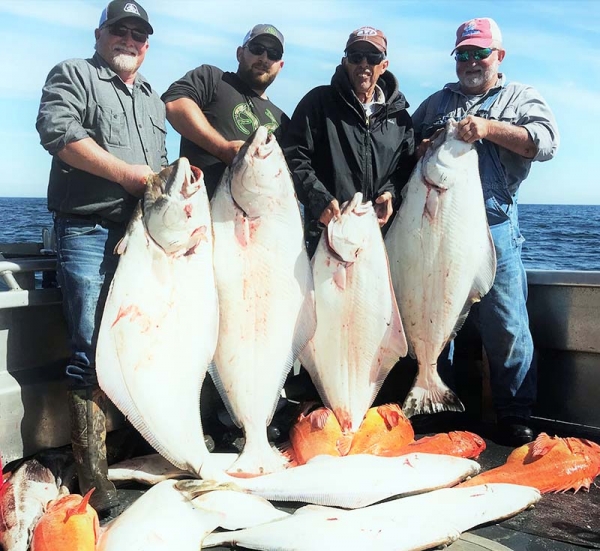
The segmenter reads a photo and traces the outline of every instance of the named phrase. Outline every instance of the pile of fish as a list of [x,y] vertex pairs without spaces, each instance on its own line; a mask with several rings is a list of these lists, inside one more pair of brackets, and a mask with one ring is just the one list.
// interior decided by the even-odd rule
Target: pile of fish
[[399,309],[405,327],[411,355],[417,358],[419,368],[416,380],[404,402],[403,411],[409,417],[416,414],[433,413],[448,410],[463,411],[464,407],[458,398],[441,379],[437,371],[437,360],[445,346],[455,335],[465,321],[471,305],[487,293],[493,284],[496,268],[495,250],[487,222],[475,146],[458,139],[456,121],[449,120],[445,129],[433,142],[424,156],[420,159],[403,192],[403,201],[385,239],[393,282]]

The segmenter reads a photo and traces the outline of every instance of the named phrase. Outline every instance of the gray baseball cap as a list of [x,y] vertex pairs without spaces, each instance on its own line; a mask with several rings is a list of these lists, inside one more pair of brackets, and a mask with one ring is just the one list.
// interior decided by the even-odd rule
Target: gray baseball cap
[[257,24],[247,33],[243,41],[242,46],[244,46],[251,41],[259,36],[264,35],[269,35],[277,39],[281,46],[283,53],[284,45],[284,38],[281,32],[274,26],[270,24]]

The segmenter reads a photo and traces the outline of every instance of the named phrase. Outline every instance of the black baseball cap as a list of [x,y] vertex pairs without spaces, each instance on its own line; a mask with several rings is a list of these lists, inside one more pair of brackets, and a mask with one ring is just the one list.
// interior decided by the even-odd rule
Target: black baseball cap
[[132,18],[141,20],[146,28],[149,34],[153,34],[153,29],[149,22],[147,13],[140,4],[133,0],[112,0],[104,9],[101,15],[98,28],[114,24],[119,21],[126,18]]
[[283,53],[284,48],[284,38],[281,32],[274,26],[270,24],[258,24],[253,27],[246,35],[243,41],[242,46],[244,46],[257,37],[263,35],[268,35],[274,37],[280,44]]

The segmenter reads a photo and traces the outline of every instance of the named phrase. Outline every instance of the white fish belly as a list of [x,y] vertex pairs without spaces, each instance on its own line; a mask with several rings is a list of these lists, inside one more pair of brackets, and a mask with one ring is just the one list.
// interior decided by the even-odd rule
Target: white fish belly
[[275,213],[253,219],[245,218],[234,204],[226,186],[221,185],[212,203],[215,245],[214,265],[219,298],[220,326],[218,342],[214,358],[219,389],[224,396],[234,420],[245,429],[246,442],[243,454],[257,454],[255,462],[260,463],[258,448],[267,453],[266,427],[270,421],[284,381],[295,359],[314,331],[314,300],[310,265],[303,243],[303,234],[298,208],[292,195],[287,203],[279,204]]
[[[406,355],[406,342],[390,279],[387,255],[375,217],[373,222],[376,226],[368,246],[360,252],[355,262],[345,267],[346,263],[335,257],[327,245],[323,235],[313,259],[313,270],[317,319],[317,328],[315,334],[301,355],[301,362],[309,372],[326,406],[334,411],[343,428],[352,431],[356,431],[387,375],[400,357]],[[345,281],[341,286],[337,281],[340,270],[345,272]]]
[[199,391],[216,344],[218,321],[218,306],[211,257],[211,241],[202,242],[192,255],[177,258],[169,257],[146,236],[142,222],[138,219],[133,227],[112,284],[103,316],[97,350],[98,377],[101,387],[144,437],[173,465],[197,473],[207,455],[200,418]]

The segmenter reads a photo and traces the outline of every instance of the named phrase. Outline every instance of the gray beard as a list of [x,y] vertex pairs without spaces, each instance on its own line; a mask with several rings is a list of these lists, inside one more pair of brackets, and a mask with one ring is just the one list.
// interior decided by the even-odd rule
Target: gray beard
[[112,64],[116,72],[123,72],[132,73],[137,70],[138,60],[137,56],[132,56],[124,54],[120,54],[113,57]]

